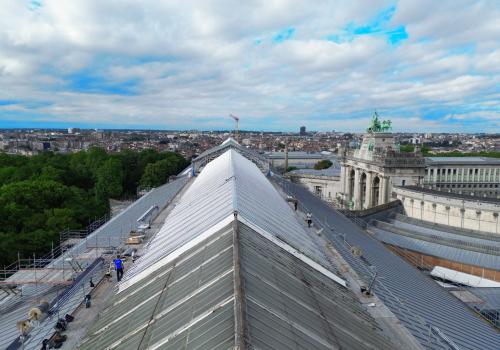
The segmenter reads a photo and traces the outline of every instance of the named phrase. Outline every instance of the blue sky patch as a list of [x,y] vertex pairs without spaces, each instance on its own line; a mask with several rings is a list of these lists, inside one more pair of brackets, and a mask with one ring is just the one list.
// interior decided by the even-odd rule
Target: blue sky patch
[[19,104],[19,101],[13,100],[1,100],[0,98],[0,107],[2,106],[6,106]]
[[394,28],[392,28],[388,25],[396,10],[396,5],[391,5],[391,6],[382,10],[373,17],[366,24],[358,25],[351,21],[340,33],[326,36],[326,40],[332,41],[337,43],[350,42],[357,36],[368,35],[376,35],[385,36],[388,42],[392,45],[396,45],[409,38],[405,26],[401,26]]
[[43,4],[41,0],[31,0],[28,5],[28,7],[31,11],[35,11],[39,9],[43,6]]
[[408,35],[406,31],[405,26],[400,26],[396,28],[395,29],[386,31],[385,35],[386,34],[388,42],[392,44],[392,45],[396,45],[402,41],[408,39]]
[[78,92],[102,94],[113,94],[130,96],[137,94],[136,90],[139,80],[137,79],[131,79],[120,82],[116,82],[110,81],[99,75],[93,75],[85,72],[81,72],[76,74],[70,75],[64,78],[68,83],[68,87],[72,90]]
[[273,42],[275,43],[279,43],[292,39],[295,33],[295,28],[291,27],[288,27],[288,28],[282,31],[277,33],[272,39]]

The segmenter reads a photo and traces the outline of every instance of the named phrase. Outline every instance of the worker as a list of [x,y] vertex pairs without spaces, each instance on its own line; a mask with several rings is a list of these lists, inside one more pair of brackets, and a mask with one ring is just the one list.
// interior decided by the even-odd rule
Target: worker
[[298,207],[298,202],[296,199],[294,202],[294,210],[297,211]]
[[120,257],[120,255],[117,255],[117,257],[114,261],[117,276],[117,280],[119,283],[123,275],[123,262]]
[[308,227],[311,227],[312,223],[312,214],[308,212],[306,216],[306,221],[308,225]]

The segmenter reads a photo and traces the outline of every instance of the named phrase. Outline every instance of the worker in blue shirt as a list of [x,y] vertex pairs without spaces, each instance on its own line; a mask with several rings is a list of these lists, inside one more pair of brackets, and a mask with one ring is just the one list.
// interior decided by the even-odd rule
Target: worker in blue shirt
[[123,275],[123,262],[120,257],[120,255],[117,255],[117,257],[114,261],[116,271],[117,279],[118,283],[120,281]]

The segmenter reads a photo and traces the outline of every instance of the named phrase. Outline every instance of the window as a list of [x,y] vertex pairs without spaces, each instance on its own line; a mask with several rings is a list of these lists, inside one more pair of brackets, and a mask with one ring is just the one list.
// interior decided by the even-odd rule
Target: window
[[451,169],[447,169],[447,173],[450,174],[451,174]]
[[474,169],[474,174],[477,175],[478,173],[478,169],[476,169],[478,168]]
[[453,169],[453,175],[456,175],[457,173],[457,169]]
[[314,188],[315,194],[321,197],[322,195],[322,187],[320,186],[314,186]]
[[402,186],[405,186],[405,180],[402,180]]

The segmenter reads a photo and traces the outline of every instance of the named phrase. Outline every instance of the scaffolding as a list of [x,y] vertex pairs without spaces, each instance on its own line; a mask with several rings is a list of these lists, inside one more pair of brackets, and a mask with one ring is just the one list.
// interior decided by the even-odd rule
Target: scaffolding
[[16,261],[0,270],[0,290],[8,294],[16,294],[20,291],[16,288],[25,285],[68,285],[72,283],[77,274],[85,270],[85,267],[102,254],[107,247],[94,247],[90,244],[84,244],[88,248],[83,252],[73,253],[71,248],[86,240],[89,235],[104,224],[110,217],[105,216],[90,223],[86,230],[71,230],[67,229],[61,232],[59,245],[55,246],[53,244],[50,252],[42,256],[36,256],[36,254],[26,257],[21,257],[19,251]]

